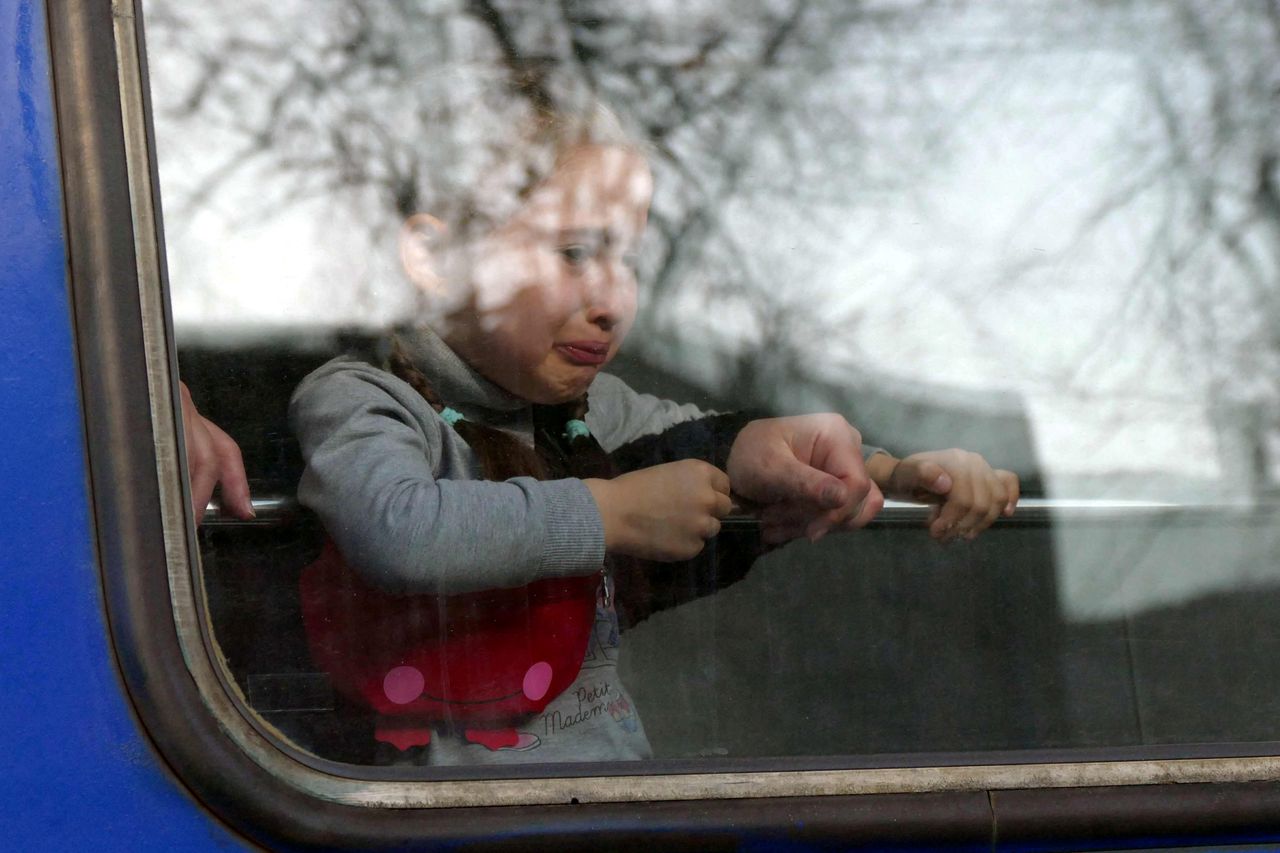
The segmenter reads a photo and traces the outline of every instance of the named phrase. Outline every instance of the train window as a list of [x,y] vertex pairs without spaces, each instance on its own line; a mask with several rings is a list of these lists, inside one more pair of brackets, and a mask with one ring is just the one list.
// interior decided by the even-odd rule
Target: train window
[[[1280,467],[1274,287],[1280,264],[1280,169],[1274,101],[1280,28],[1267,5],[1030,3],[777,3],[244,2],[199,5],[145,0],[146,52],[178,370],[199,410],[240,445],[256,516],[224,492],[199,525],[190,633],[254,737],[358,800],[333,779],[378,784],[377,803],[463,805],[561,797],[582,777],[612,779],[602,799],[726,796],[728,780],[762,794],[963,788],[984,767],[992,787],[1034,787],[1046,762],[1067,786],[1257,776],[1257,766],[1212,763],[1275,752],[1280,529],[1274,511]],[[484,784],[531,775],[549,780],[540,794]]]

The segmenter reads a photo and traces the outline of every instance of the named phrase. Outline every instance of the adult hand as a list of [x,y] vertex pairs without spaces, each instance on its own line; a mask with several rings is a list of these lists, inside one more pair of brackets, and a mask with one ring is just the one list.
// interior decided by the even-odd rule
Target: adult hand
[[193,508],[197,525],[201,521],[216,484],[221,484],[222,505],[236,517],[247,520],[255,517],[240,449],[227,434],[197,411],[185,383],[180,383],[182,413]]
[[936,504],[928,522],[930,535],[939,541],[948,542],[961,537],[972,540],[1002,515],[1010,516],[1014,513],[1020,494],[1019,478],[1010,471],[992,468],[980,454],[957,449],[917,453],[900,460],[879,454],[868,461],[868,469],[885,494],[894,499]]
[[705,541],[718,535],[721,520],[730,510],[729,479],[723,471],[701,460],[687,459],[629,472],[610,480],[588,479],[584,481],[600,511],[607,550],[650,560],[671,561],[691,559],[703,549]]
[[727,470],[734,494],[759,505],[763,540],[772,545],[803,536],[815,542],[833,530],[846,530],[862,527],[875,517],[884,503],[880,490],[868,475],[861,454],[861,435],[842,416],[829,414],[764,419],[751,422],[738,434],[729,456]]

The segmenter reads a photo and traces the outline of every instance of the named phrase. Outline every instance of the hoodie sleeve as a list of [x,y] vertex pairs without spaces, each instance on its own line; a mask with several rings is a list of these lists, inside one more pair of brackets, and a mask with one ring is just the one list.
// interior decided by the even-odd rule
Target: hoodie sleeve
[[[723,469],[738,433],[749,421],[766,415],[748,411],[728,413],[705,412],[692,404],[679,404],[650,395],[636,392],[620,379],[608,374],[600,374],[591,387],[588,425],[603,447],[614,459],[620,470],[629,471],[687,458],[703,459]],[[884,450],[865,444],[861,450],[864,460]]]
[[388,373],[359,361],[331,362],[303,380],[290,401],[290,425],[299,439],[305,464],[298,492],[300,502],[314,511],[348,562],[376,585],[398,592],[449,594],[523,585],[545,577],[589,574],[599,570],[604,558],[603,525],[591,494],[581,480],[540,481],[522,476],[502,483],[479,480],[475,471],[463,471],[470,458],[461,439],[410,386]]

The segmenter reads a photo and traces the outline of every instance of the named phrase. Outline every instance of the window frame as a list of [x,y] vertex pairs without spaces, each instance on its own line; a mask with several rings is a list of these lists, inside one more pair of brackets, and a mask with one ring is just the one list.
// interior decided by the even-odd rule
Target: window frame
[[534,839],[552,849],[588,842],[665,839],[693,845],[780,834],[810,842],[893,838],[980,843],[1017,839],[1213,833],[1216,839],[1280,828],[1280,756],[1226,755],[1227,746],[1199,755],[1196,747],[1093,750],[1092,760],[1065,761],[1065,751],[958,757],[917,767],[873,757],[854,768],[787,769],[846,760],[775,762],[764,770],[694,771],[692,762],[653,762],[643,775],[601,773],[599,766],[554,777],[525,772],[500,779],[395,780],[346,776],[341,765],[306,760],[270,737],[265,724],[250,722],[232,685],[212,658],[194,529],[187,501],[177,383],[140,6],[138,0],[48,0],[48,15],[66,213],[70,273],[87,433],[92,497],[112,644],[141,725],[178,778],[212,812],[253,839],[274,843],[367,846],[417,839],[519,839],[525,850]]

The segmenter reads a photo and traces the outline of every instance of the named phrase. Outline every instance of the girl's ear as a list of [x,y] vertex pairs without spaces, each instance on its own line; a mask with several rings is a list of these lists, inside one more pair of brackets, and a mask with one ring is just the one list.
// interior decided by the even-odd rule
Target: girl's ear
[[427,294],[438,295],[443,288],[444,280],[441,273],[440,252],[445,240],[447,226],[437,218],[425,213],[417,213],[407,218],[400,232],[399,249],[402,266],[406,275],[413,283]]

